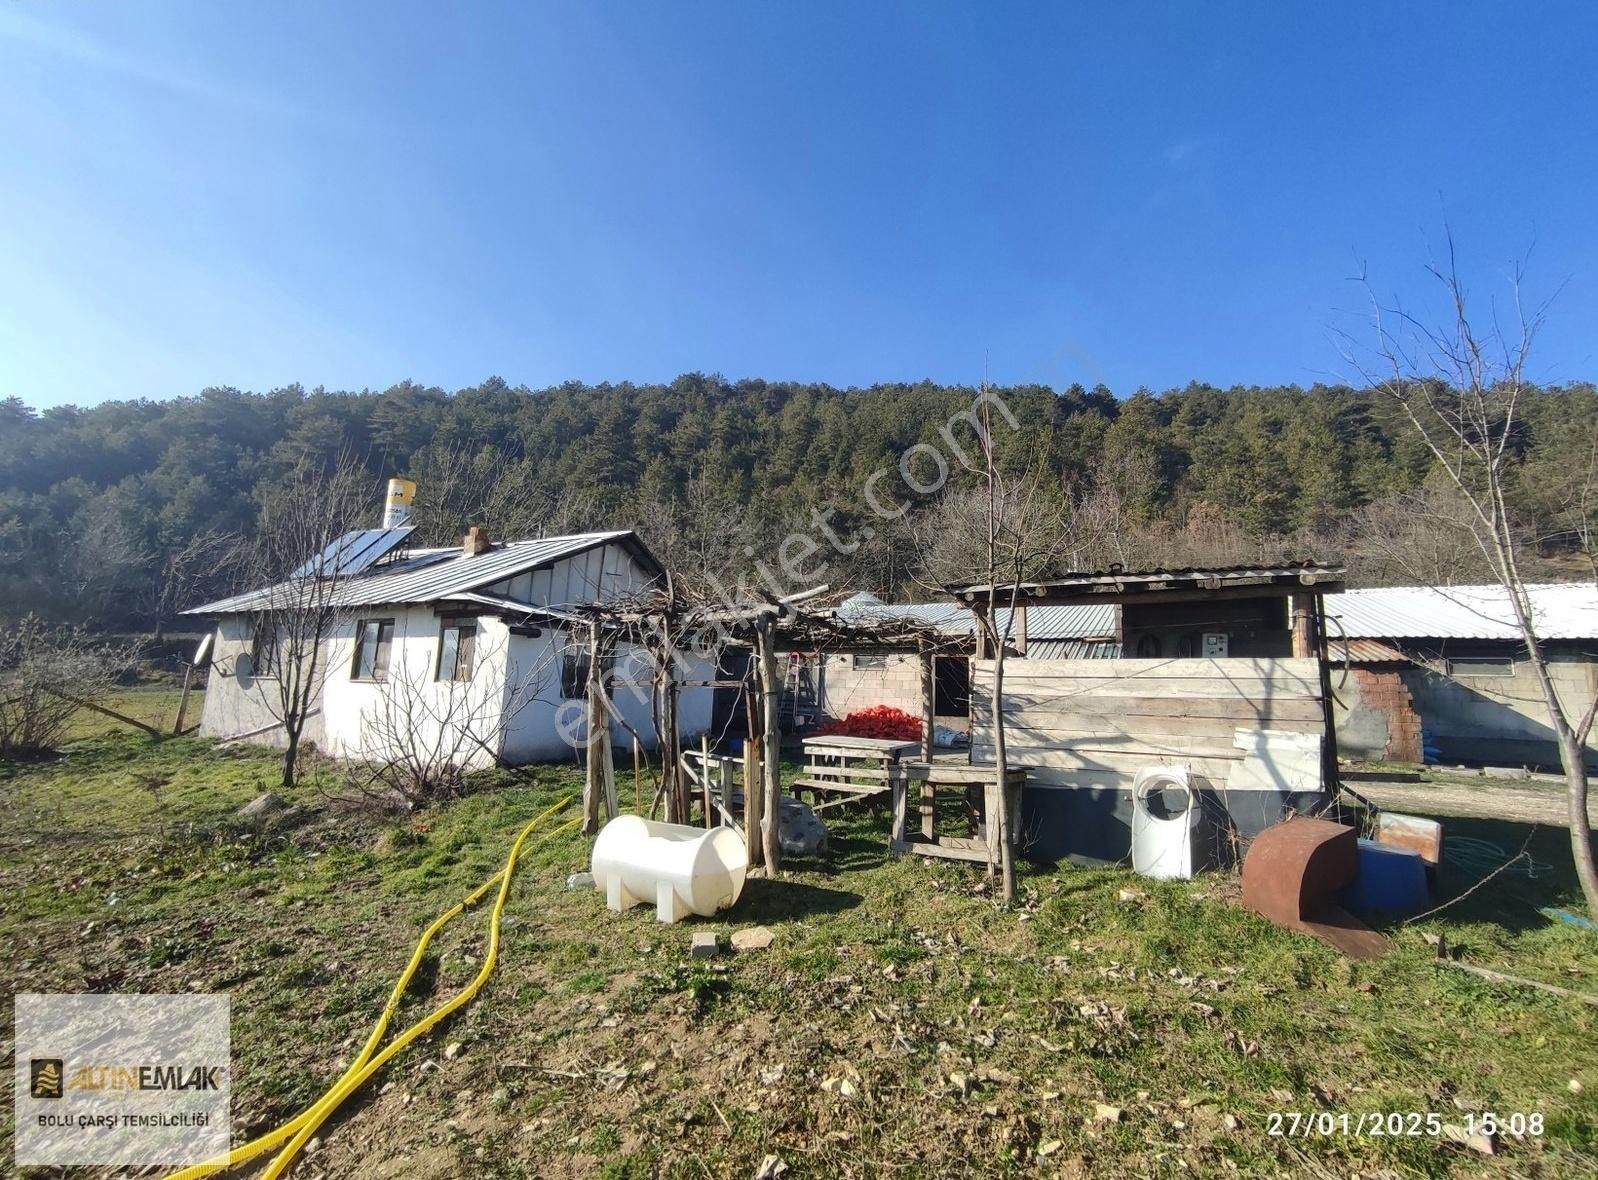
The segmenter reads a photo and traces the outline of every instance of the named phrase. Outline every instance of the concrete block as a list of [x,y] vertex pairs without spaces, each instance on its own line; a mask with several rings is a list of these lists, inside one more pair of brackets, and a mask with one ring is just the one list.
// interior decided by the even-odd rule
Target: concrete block
[[698,958],[712,958],[719,954],[720,947],[717,935],[711,931],[699,931],[692,936],[691,947],[692,956]]

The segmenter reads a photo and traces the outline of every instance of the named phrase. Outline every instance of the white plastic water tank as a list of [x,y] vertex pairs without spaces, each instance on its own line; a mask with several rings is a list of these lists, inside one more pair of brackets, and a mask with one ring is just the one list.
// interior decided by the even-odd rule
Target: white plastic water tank
[[707,917],[734,904],[740,895],[748,867],[744,839],[727,825],[709,829],[650,821],[634,815],[622,815],[609,822],[594,841],[591,869],[597,889],[605,894],[608,908],[619,912],[632,906],[654,901],[659,922],[673,923],[690,914]]
[[[1139,771],[1135,777],[1133,789],[1132,854],[1134,871],[1144,876],[1163,879],[1188,879],[1193,876],[1199,811],[1197,797],[1184,766],[1151,766]],[[1184,805],[1179,813],[1156,814],[1151,808],[1151,796],[1163,796],[1167,790],[1184,794]]]

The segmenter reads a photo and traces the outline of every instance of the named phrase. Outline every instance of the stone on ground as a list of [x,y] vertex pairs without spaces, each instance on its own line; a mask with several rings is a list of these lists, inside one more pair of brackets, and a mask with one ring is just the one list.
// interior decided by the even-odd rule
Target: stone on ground
[[734,950],[740,952],[763,950],[770,946],[774,938],[774,933],[766,926],[756,926],[735,931],[731,936],[731,944]]

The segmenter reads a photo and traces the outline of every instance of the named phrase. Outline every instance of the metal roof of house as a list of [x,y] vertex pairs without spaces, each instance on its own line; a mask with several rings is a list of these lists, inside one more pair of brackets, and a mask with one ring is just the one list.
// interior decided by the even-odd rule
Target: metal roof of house
[[[1038,640],[1113,639],[1116,631],[1116,607],[1112,604],[1092,604],[1081,606],[1027,606],[1027,636],[1029,645]],[[864,624],[883,619],[912,619],[936,626],[955,634],[969,635],[973,632],[974,618],[969,610],[954,603],[888,604],[870,593],[861,593],[847,599],[834,610],[846,622]],[[1009,610],[1000,610],[998,622],[1002,628],[1009,625]],[[1016,632],[1012,626],[1008,632],[1013,636]]]
[[[429,602],[485,587],[614,541],[624,543],[648,565],[658,569],[659,564],[631,529],[535,539],[503,544],[481,554],[466,556],[457,548],[419,551],[391,565],[377,565],[357,576],[342,578],[335,585],[329,606],[345,607]],[[297,583],[290,581],[217,600],[182,612],[187,615],[216,615],[260,610],[286,603],[298,591]]]
[[[1333,621],[1328,629],[1331,638],[1520,640],[1521,635],[1505,588],[1495,585],[1443,587],[1398,587],[1351,590],[1327,600],[1327,613]],[[1598,589],[1591,583],[1563,584],[1534,584],[1527,587],[1539,636],[1548,640],[1598,639]]]

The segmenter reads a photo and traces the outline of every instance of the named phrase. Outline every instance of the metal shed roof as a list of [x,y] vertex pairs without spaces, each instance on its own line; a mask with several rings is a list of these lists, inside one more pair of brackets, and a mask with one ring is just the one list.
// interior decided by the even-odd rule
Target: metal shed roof
[[[1497,585],[1442,587],[1397,587],[1350,590],[1327,601],[1331,637],[1386,639],[1456,639],[1517,640],[1521,637],[1506,589]],[[1539,636],[1551,640],[1598,639],[1598,589],[1590,583],[1548,583],[1527,586]]]
[[[481,588],[614,541],[624,543],[649,566],[659,570],[659,564],[631,530],[623,530],[534,539],[504,544],[485,553],[468,557],[455,549],[423,551],[389,566],[378,566],[358,576],[342,579],[335,587],[331,605],[342,607],[428,602]],[[198,606],[181,613],[188,615],[216,615],[260,610],[283,602],[296,591],[295,583],[285,582]]]
[[[1108,570],[1071,572],[1044,580],[1000,586],[1005,593],[1015,587],[1026,597],[1073,604],[1101,596],[1155,594],[1186,590],[1214,592],[1257,591],[1266,586],[1301,588],[1320,594],[1336,593],[1342,589],[1343,565],[1304,561],[1251,565],[1173,569],[1129,570],[1113,565]],[[944,586],[946,592],[969,603],[983,597],[990,588],[984,584]]]
[[[1114,638],[1116,630],[1116,607],[1112,604],[1092,604],[1080,606],[1046,606],[1032,605],[1027,607],[1027,641]],[[930,624],[956,634],[968,635],[973,632],[974,620],[969,610],[954,603],[887,604],[872,594],[862,593],[847,599],[836,608],[837,615],[845,621],[862,624],[885,619],[912,619]],[[1009,610],[1000,610],[998,620],[1001,629],[1009,625]]]

